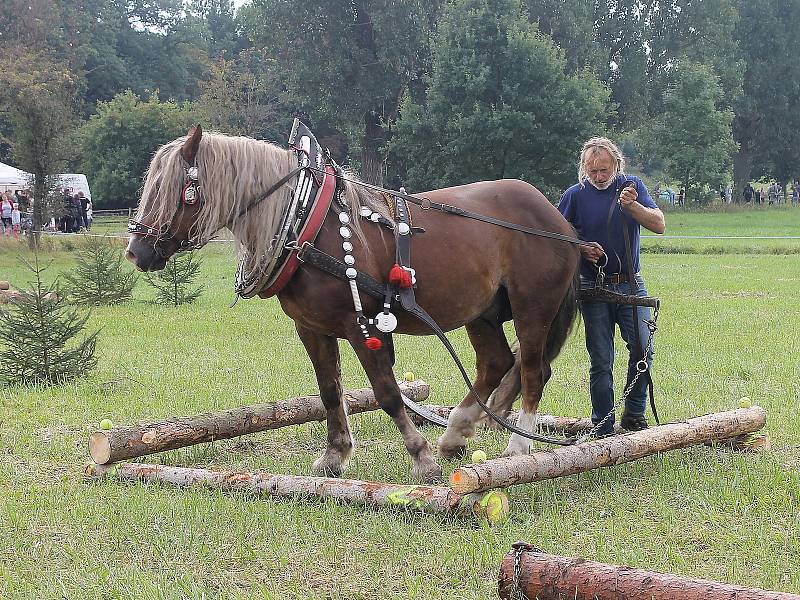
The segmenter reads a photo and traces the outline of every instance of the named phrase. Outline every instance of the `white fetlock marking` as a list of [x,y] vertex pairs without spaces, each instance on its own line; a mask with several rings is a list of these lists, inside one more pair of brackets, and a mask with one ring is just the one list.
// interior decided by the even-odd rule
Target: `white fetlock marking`
[[[503,454],[508,455],[520,455],[529,454],[531,447],[532,441],[516,433],[512,433],[506,450]],[[537,424],[537,413],[526,413],[521,410],[517,419],[516,426],[527,431],[534,431]]]
[[438,442],[439,448],[453,448],[462,446],[466,444],[466,439],[474,435],[475,429],[475,424],[482,411],[479,405],[475,404],[468,407],[455,407],[450,413],[448,420],[448,425],[445,433],[441,435]]

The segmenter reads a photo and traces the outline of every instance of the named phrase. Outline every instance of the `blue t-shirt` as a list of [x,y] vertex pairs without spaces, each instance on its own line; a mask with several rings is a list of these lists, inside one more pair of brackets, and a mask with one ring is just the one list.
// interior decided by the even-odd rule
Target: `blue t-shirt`
[[[603,268],[606,274],[627,273],[627,262],[623,230],[623,223],[628,227],[631,243],[633,268],[635,273],[639,271],[640,235],[640,226],[635,220],[624,212],[619,204],[615,205],[610,222],[608,217],[611,205],[615,201],[617,194],[627,180],[635,183],[638,194],[637,202],[648,208],[657,208],[644,183],[637,177],[619,175],[614,184],[603,190],[599,190],[587,181],[572,186],[563,193],[558,209],[575,228],[580,238],[585,241],[594,241],[600,244],[608,257],[608,264]],[[583,258],[581,264],[581,275],[593,279],[597,276],[597,267]]]

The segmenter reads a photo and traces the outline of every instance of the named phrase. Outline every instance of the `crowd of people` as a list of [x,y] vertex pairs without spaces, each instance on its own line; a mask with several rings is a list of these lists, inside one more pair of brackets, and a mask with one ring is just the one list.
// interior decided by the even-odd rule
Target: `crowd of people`
[[[43,229],[47,231],[69,233],[75,233],[90,229],[93,221],[91,200],[80,189],[76,192],[71,188],[57,188],[53,193],[55,199],[61,201],[57,208],[55,216],[45,223]],[[12,193],[8,191],[0,192],[0,235],[18,237],[22,233],[26,233],[32,226],[33,197],[29,190],[16,190]]]
[[73,188],[62,188],[56,190],[56,195],[60,194],[63,200],[63,204],[60,216],[56,217],[56,229],[64,233],[76,233],[82,230],[87,230],[91,229],[92,213],[91,201],[85,195],[83,191],[74,192]]
[[780,183],[774,182],[767,187],[756,190],[748,183],[743,192],[743,199],[745,203],[750,204],[772,205],[783,203],[785,192],[788,201],[795,205],[800,204],[800,180],[796,179],[791,182],[791,190],[785,190]]
[[0,193],[0,218],[2,222],[2,235],[16,238],[20,235],[22,222],[23,218],[22,213],[23,207],[29,206],[28,196],[23,190],[18,190],[13,194],[6,192]]

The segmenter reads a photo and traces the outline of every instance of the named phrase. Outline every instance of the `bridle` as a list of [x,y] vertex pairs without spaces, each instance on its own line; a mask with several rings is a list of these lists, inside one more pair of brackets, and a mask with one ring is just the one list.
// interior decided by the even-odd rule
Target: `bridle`
[[[205,203],[205,199],[199,181],[199,172],[196,164],[191,165],[185,164],[184,169],[184,182],[176,211],[171,219],[159,227],[152,226],[133,219],[129,220],[128,234],[155,238],[153,245],[155,253],[162,258],[167,258],[171,255],[164,249],[164,244],[174,239],[175,235],[171,229],[172,222],[179,211],[185,206],[193,207],[197,206],[196,213],[200,211]],[[273,184],[261,197],[244,207],[235,215],[216,229],[214,233],[227,226],[265,200],[302,170],[310,168],[306,165],[302,165],[293,169],[286,175]],[[189,237],[179,242],[175,253],[180,252],[199,249],[206,245],[214,236],[213,234],[207,239]]]
[[[171,228],[173,219],[184,206],[195,207],[198,213],[204,205],[204,199],[199,181],[198,167],[194,164],[190,165],[186,164],[184,168],[184,182],[176,211],[171,219],[157,228],[153,225],[149,225],[133,219],[129,221],[127,230],[130,235],[137,235],[146,238],[150,237],[154,238],[153,247],[157,255],[162,258],[168,258],[170,254],[166,250],[165,245],[176,238]],[[205,240],[189,237],[179,242],[178,249],[174,252],[180,252],[202,248],[211,238]]]

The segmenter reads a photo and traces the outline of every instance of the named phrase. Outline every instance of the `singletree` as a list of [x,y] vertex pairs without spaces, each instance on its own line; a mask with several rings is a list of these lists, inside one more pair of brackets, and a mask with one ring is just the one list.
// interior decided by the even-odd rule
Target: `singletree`
[[20,289],[20,294],[0,311],[0,382],[9,385],[60,384],[84,375],[96,366],[94,354],[98,330],[76,343],[73,339],[83,330],[90,316],[89,312],[82,313],[75,307],[70,305],[61,293],[57,283],[47,285],[42,278],[42,273],[48,267],[41,267],[37,254],[34,263],[27,265],[35,275],[30,289]]
[[121,303],[130,299],[134,288],[138,280],[138,276],[131,268],[127,267],[121,249],[109,238],[92,236],[86,239],[77,255],[77,268],[62,275],[68,284],[69,297],[77,303],[92,305],[109,305]]

